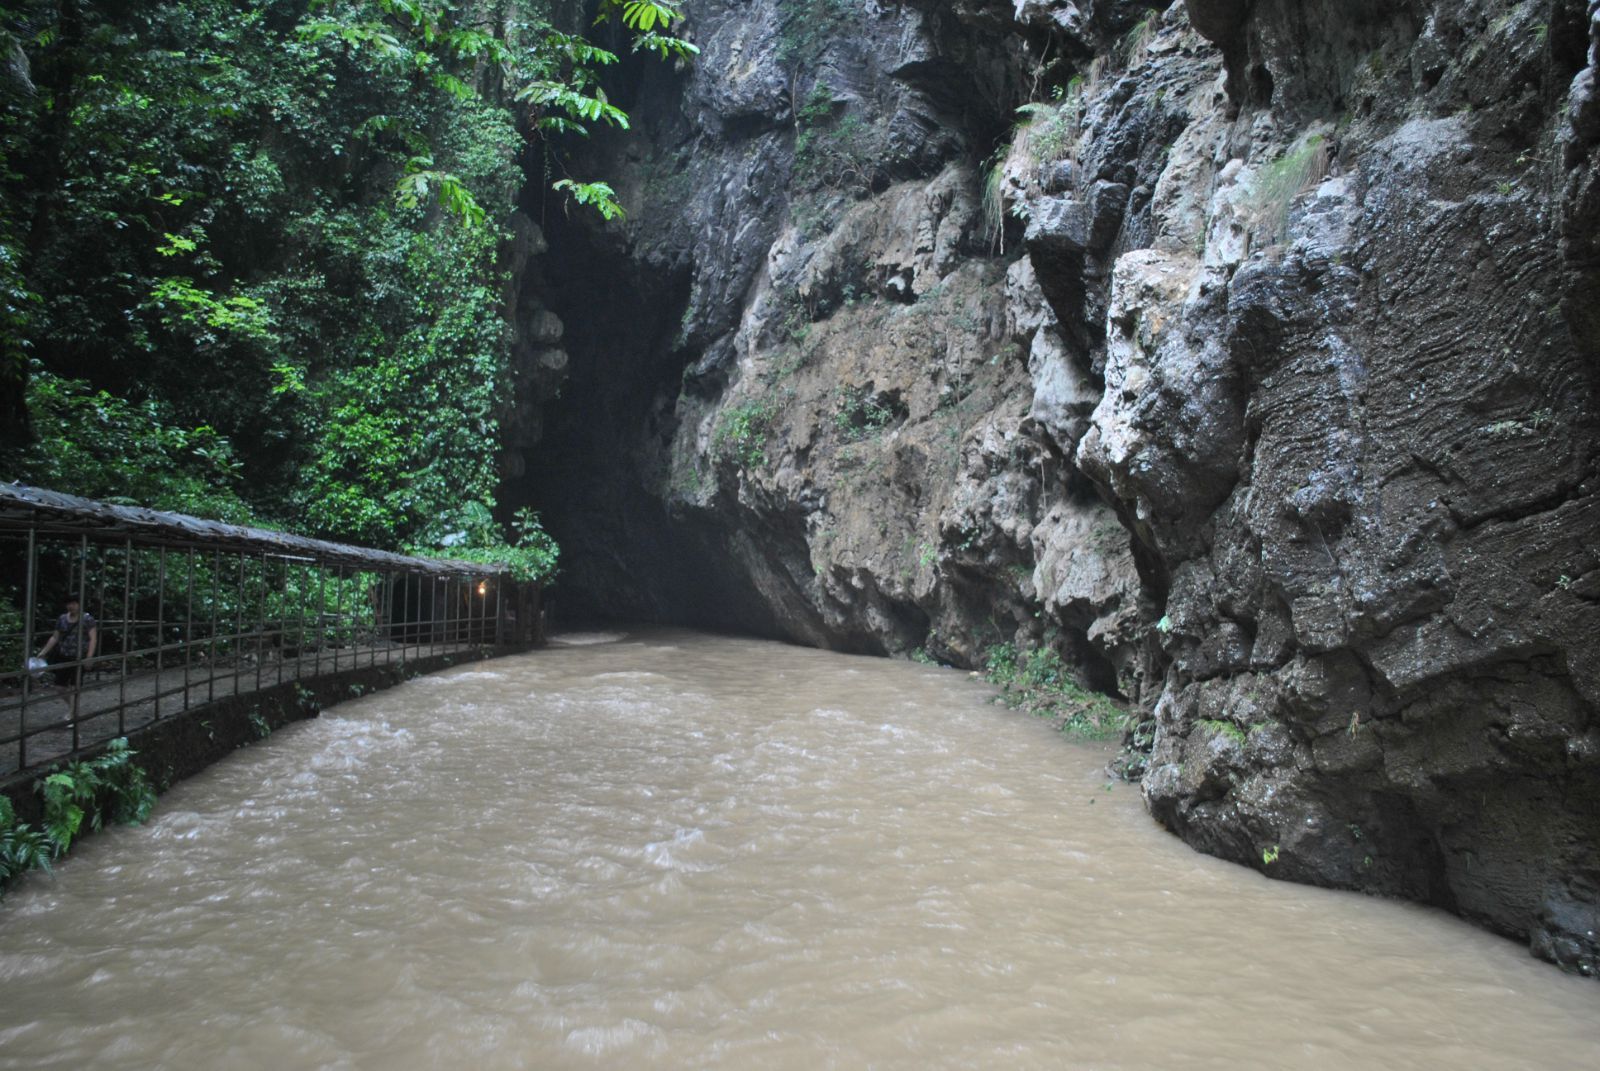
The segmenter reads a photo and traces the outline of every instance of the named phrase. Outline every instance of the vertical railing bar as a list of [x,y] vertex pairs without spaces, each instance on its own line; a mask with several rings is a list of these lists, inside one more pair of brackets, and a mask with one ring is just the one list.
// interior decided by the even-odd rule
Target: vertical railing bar
[[242,551],[237,555],[238,561],[235,602],[235,625],[233,637],[233,675],[235,686],[234,693],[236,698],[241,692],[243,669],[241,663],[244,635],[244,616],[245,571],[244,567],[245,555]]
[[[99,572],[99,584],[98,603],[100,610],[97,620],[102,630],[106,624],[106,612],[105,607],[107,576],[108,569],[101,568]],[[103,648],[103,644],[97,644],[97,648]],[[103,554],[104,548],[100,548]]]
[[503,632],[504,613],[503,608],[503,590],[506,578],[504,573],[496,578],[495,593],[494,643],[497,650],[504,647]]
[[132,560],[133,556],[131,538],[126,538],[124,550],[125,561],[123,613],[118,705],[118,736],[126,735],[126,718],[128,663],[128,654],[130,643],[134,642],[130,620],[131,612],[131,592],[133,576]]
[[[37,540],[36,529],[31,526],[28,530],[27,551],[27,572],[25,584],[24,621],[24,647],[27,657],[33,658],[35,649],[34,636],[37,562]],[[33,675],[29,673],[25,676],[19,710],[18,771],[27,768],[26,755],[27,735],[26,716]]]
[[314,676],[320,676],[320,659],[322,646],[323,628],[325,613],[325,593],[326,571],[325,563],[319,559],[317,563],[318,577],[318,593],[316,623],[316,640],[314,670]]
[[[278,655],[277,684],[281,685],[284,680],[287,649],[287,630],[286,607],[284,602],[280,601],[278,618],[275,624],[275,631],[277,635]],[[286,596],[288,587],[288,574],[289,564],[287,560],[280,560],[282,580],[281,587]]]
[[264,550],[260,555],[260,597],[257,605],[256,630],[257,669],[255,690],[259,693],[263,686],[263,663],[265,656],[264,646],[266,619],[266,556]]
[[210,604],[208,644],[208,691],[207,702],[215,702],[215,687],[218,663],[217,656],[217,635],[219,623],[220,594],[218,589],[220,582],[220,550],[214,549],[211,571]]
[[385,569],[383,573],[383,618],[382,627],[386,631],[384,652],[385,656],[385,664],[392,664],[394,652],[393,647],[394,632],[393,615],[393,601],[394,591],[392,577],[392,571]]
[[339,669],[341,628],[344,623],[344,597],[346,582],[346,573],[344,564],[339,564],[336,582],[336,602],[334,615],[335,619],[333,634],[333,653],[334,661],[333,672],[337,673]]
[[306,566],[302,563],[296,563],[299,573],[297,579],[297,605],[299,620],[299,641],[297,647],[297,656],[295,664],[295,679],[299,682],[303,677],[303,666],[306,642],[306,622],[305,607],[306,589],[305,576]]
[[186,602],[186,619],[184,629],[184,692],[183,709],[187,710],[191,705],[191,679],[192,657],[194,642],[194,612],[193,607],[194,589],[195,551],[192,545],[188,550],[188,568]]
[[159,722],[161,716],[160,712],[162,685],[162,675],[164,668],[165,637],[164,626],[166,563],[167,547],[161,546],[158,550],[158,599],[156,629],[156,669],[153,700],[153,721]]
[[80,536],[78,560],[78,598],[80,614],[76,630],[76,660],[78,664],[74,673],[70,712],[71,742],[71,753],[76,755],[81,747],[80,725],[82,688],[88,664],[88,653],[89,630],[85,627],[89,604],[87,598],[88,545],[87,534],[83,532]]

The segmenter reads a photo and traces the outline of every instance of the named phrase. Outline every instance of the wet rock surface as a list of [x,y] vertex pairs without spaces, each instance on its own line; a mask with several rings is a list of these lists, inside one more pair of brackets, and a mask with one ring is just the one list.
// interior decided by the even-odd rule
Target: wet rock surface
[[842,649],[927,656],[970,667],[996,642],[1056,646],[1088,684],[1126,699],[1136,725],[1124,763],[1156,817],[1196,847],[1286,878],[1432,901],[1530,943],[1536,953],[1577,971],[1600,971],[1600,361],[1600,105],[1595,102],[1600,5],[1573,0],[1110,3],[787,5],[695,5],[691,33],[705,54],[688,72],[644,74],[635,89],[645,140],[595,146],[632,212],[623,226],[546,220],[551,249],[523,330],[531,364],[565,377],[519,486],[547,511],[572,560],[560,599],[599,612],[754,631]]

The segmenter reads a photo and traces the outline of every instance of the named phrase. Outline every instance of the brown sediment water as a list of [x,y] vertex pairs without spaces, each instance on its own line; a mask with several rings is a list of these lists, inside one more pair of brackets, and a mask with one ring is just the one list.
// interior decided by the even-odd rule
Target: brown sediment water
[[1133,787],[1107,784],[1104,749],[1069,743],[1041,723],[987,703],[990,689],[956,671],[680,632],[580,636],[543,652],[456,669],[336,707],[236,756],[165,795],[151,824],[92,837],[50,876],[30,876],[0,906],[0,1068],[565,1068],[1564,1069],[1600,1067],[1600,986],[1534,961],[1517,945],[1430,909],[1282,883],[1194,853],[1150,822]]

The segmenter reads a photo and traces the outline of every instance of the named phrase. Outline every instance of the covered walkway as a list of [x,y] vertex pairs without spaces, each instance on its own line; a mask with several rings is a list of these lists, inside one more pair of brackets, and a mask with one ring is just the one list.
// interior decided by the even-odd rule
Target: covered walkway
[[[518,584],[502,566],[419,558],[134,507],[108,504],[16,484],[0,484],[0,778],[67,759],[108,740],[210,702],[353,669],[447,655],[482,656],[537,640],[538,589]],[[42,672],[28,670],[28,662],[53,635],[70,599],[94,620],[94,641]]]

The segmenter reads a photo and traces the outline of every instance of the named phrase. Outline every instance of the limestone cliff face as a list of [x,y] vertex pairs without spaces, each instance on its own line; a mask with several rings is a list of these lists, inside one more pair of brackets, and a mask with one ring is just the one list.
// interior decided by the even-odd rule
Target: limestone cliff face
[[756,0],[693,6],[696,66],[637,86],[646,135],[605,160],[633,211],[627,226],[599,230],[552,220],[543,299],[566,321],[571,371],[528,478],[573,557],[565,598],[623,614],[763,631],[822,645],[974,663],[996,641],[1057,645],[1089,684],[1126,698],[1138,721],[1125,762],[1156,817],[1197,847],[1289,878],[1426,899],[1531,941],[1537,953],[1579,970],[1600,969],[1600,400],[1598,5],[1569,0],[1190,0],[1183,2],[866,3]]

